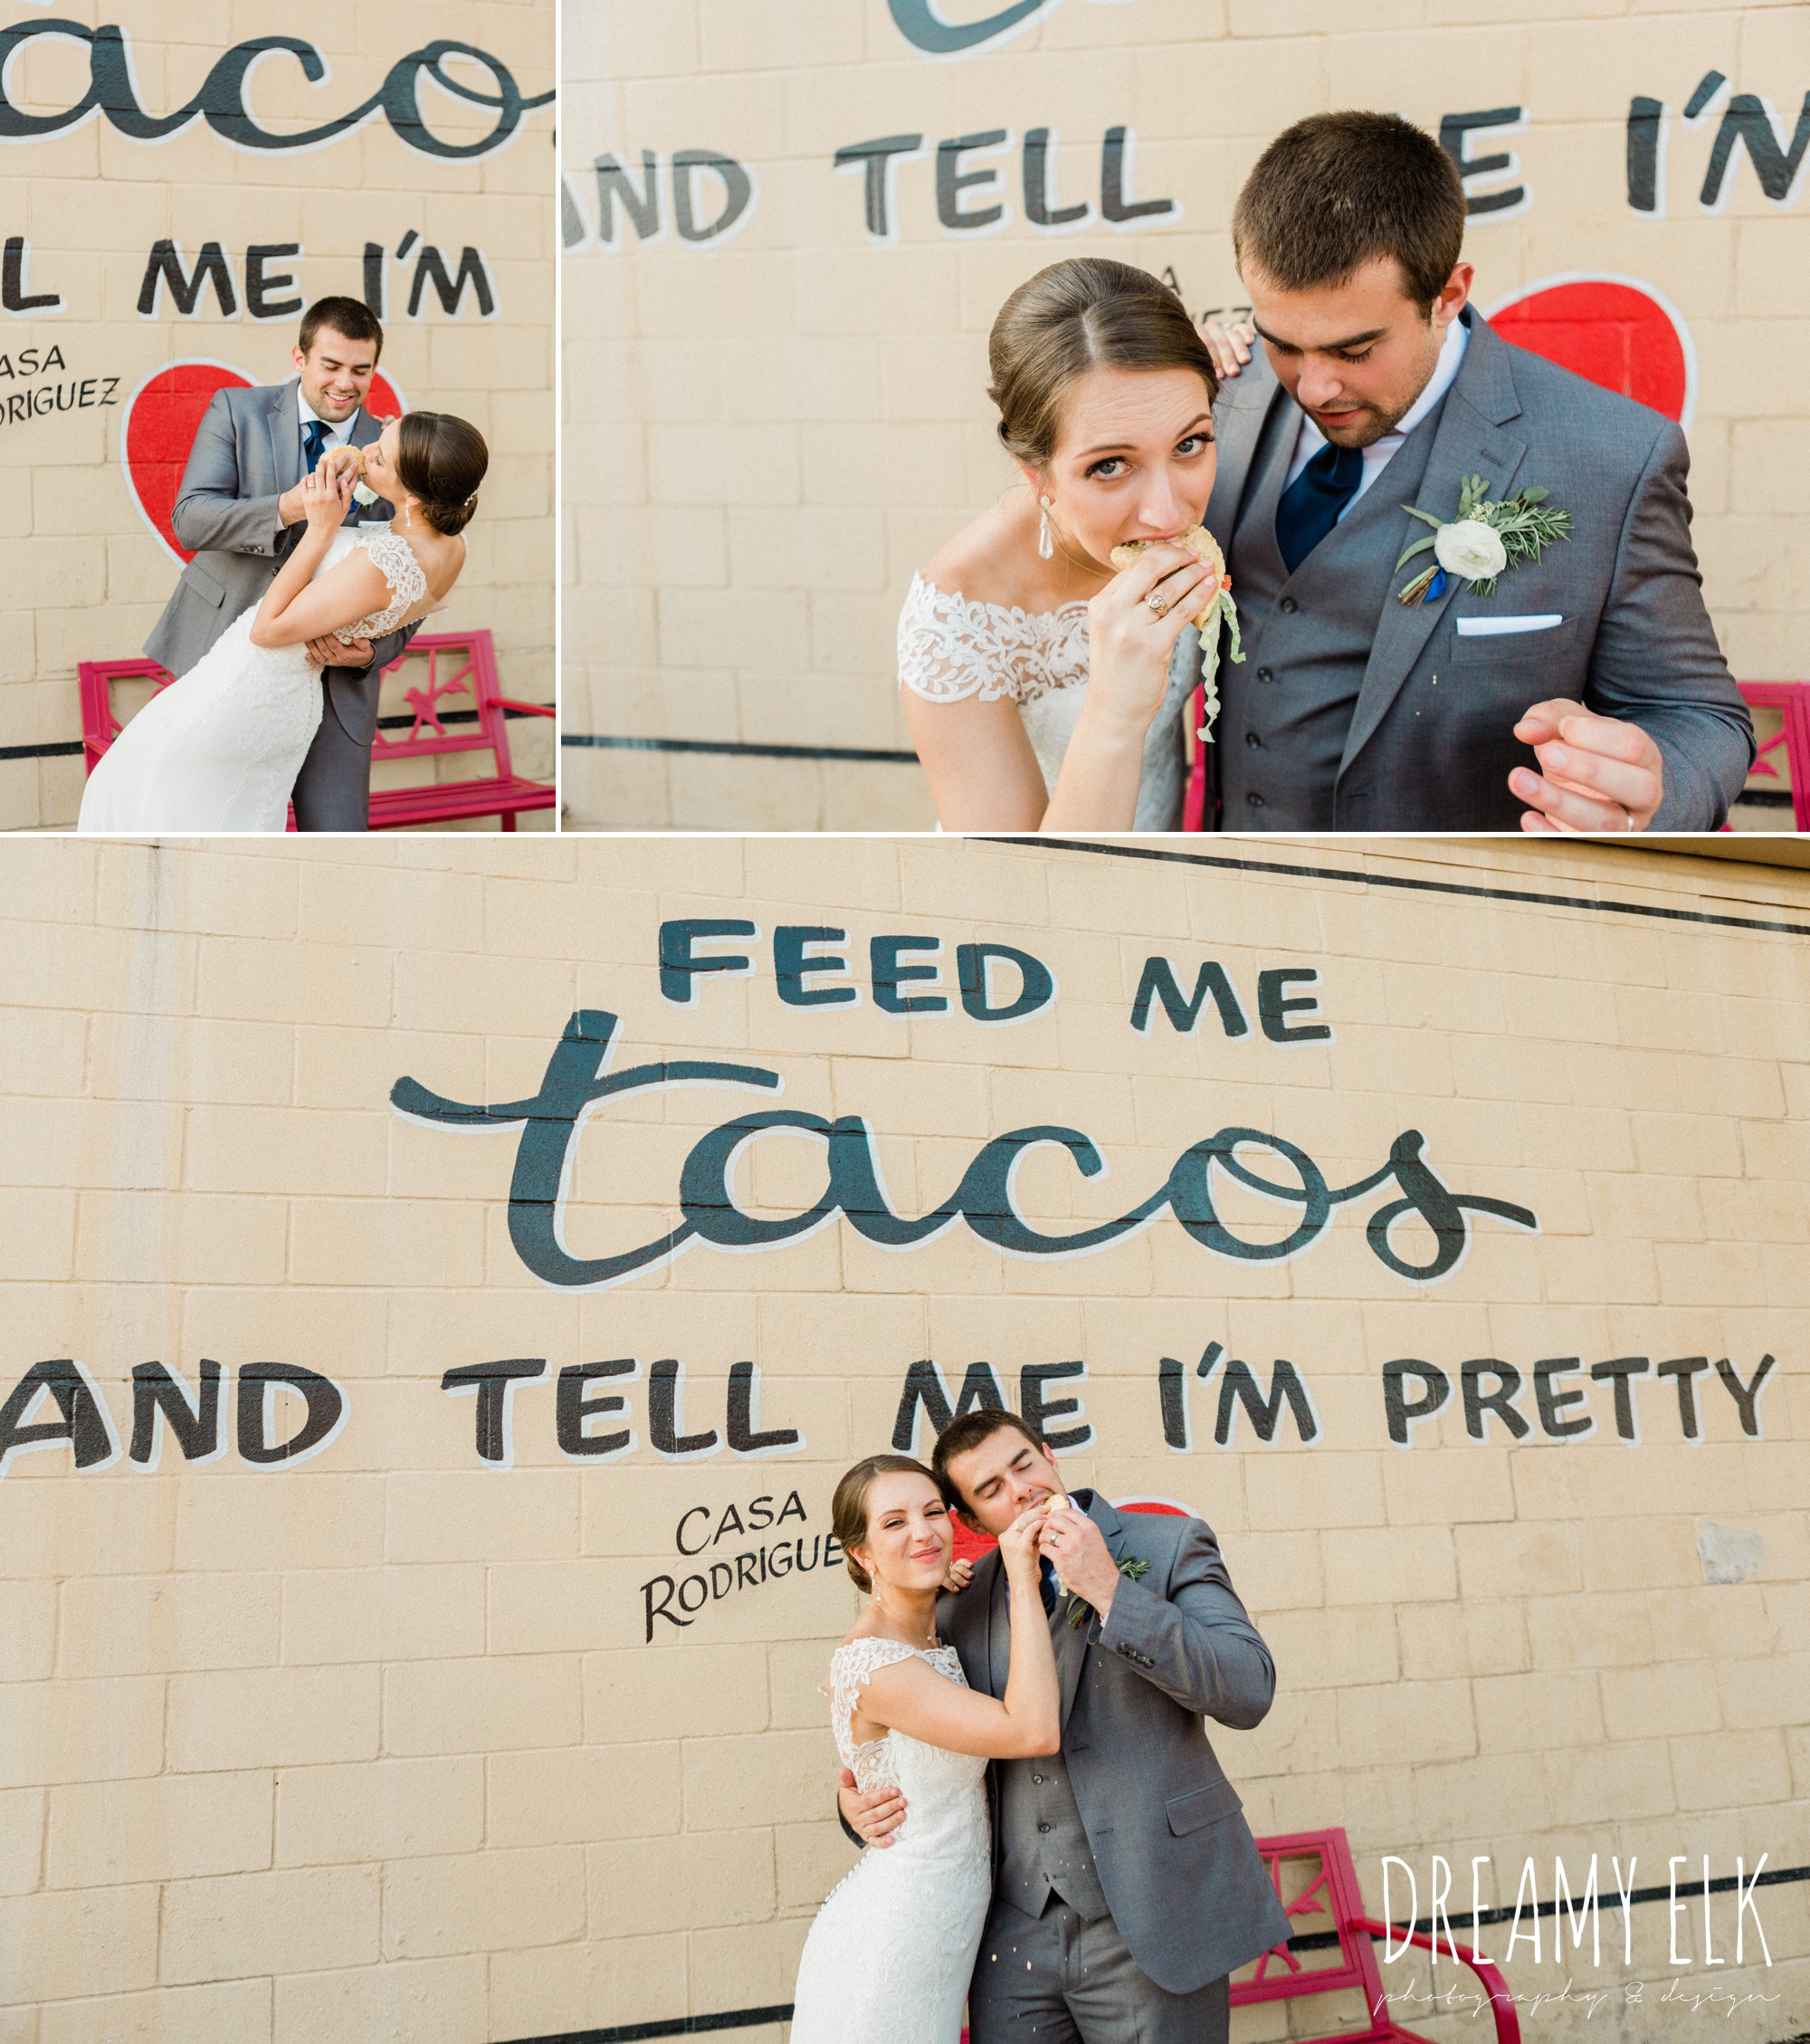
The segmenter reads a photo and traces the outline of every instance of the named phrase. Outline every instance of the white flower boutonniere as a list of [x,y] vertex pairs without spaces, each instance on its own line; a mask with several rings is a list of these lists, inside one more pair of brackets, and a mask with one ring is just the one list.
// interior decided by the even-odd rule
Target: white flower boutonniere
[[368,508],[379,501],[378,493],[361,481],[355,486],[352,493],[354,501],[362,507]]
[[1422,570],[1398,594],[1403,605],[1421,605],[1443,596],[1450,576],[1466,579],[1476,597],[1493,597],[1498,578],[1516,566],[1538,559],[1547,543],[1569,538],[1572,523],[1570,512],[1547,505],[1548,491],[1531,487],[1512,498],[1490,502],[1486,480],[1474,474],[1462,482],[1456,521],[1445,521],[1417,507],[1405,506],[1408,515],[1434,528],[1434,531],[1405,547],[1396,565],[1397,571],[1419,552],[1433,549],[1435,565]]

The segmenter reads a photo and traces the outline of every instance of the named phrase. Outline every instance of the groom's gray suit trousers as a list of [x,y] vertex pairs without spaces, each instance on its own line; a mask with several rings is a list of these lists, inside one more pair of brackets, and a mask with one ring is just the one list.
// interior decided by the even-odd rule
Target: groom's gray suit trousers
[[368,738],[362,744],[349,734],[335,712],[329,692],[321,721],[293,788],[293,800],[298,828],[304,832],[366,831],[368,826],[371,750]]
[[968,2008],[970,2044],[1225,2044],[1229,2023],[1228,1981],[1224,1975],[1189,1993],[1171,1994],[1157,1987],[1135,1963],[1110,1914],[1090,1922],[1053,1893],[1041,1915],[1033,1919],[1008,1904],[996,1902],[986,1924],[970,1989]]

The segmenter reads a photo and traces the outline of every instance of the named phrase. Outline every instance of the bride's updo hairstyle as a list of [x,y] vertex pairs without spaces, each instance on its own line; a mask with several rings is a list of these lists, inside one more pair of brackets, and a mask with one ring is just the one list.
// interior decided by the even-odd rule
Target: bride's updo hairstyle
[[919,1475],[939,1490],[934,1474],[924,1465],[911,1457],[883,1453],[864,1458],[848,1470],[837,1484],[832,1504],[832,1533],[843,1547],[848,1573],[861,1591],[872,1592],[872,1580],[850,1552],[852,1545],[867,1541],[869,1516],[866,1498],[873,1480],[884,1473],[911,1473]]
[[452,415],[415,410],[403,415],[399,426],[395,470],[408,492],[419,500],[421,511],[434,530],[446,536],[459,533],[476,511],[476,492],[488,469],[488,447],[482,436],[470,423]]
[[1100,367],[1139,370],[1188,369],[1200,375],[1212,402],[1220,383],[1210,354],[1177,294],[1147,272],[1110,259],[1087,257],[1066,260],[1043,269],[1010,294],[995,320],[989,340],[990,396],[999,410],[998,438],[1010,454],[1037,471],[1046,466],[1060,439],[1062,409],[1070,387],[1088,370]]

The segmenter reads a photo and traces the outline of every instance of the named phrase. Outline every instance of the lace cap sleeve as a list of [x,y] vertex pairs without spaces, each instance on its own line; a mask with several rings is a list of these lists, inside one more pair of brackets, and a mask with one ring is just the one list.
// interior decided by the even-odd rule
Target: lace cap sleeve
[[391,602],[379,612],[369,614],[352,627],[342,627],[337,635],[344,639],[359,636],[378,636],[393,629],[427,594],[427,581],[412,549],[401,535],[381,530],[360,538],[357,544],[382,573],[391,595]]
[[831,1694],[833,1722],[838,1745],[846,1758],[853,1749],[850,1727],[863,1686],[881,1668],[914,1657],[915,1649],[902,1642],[879,1638],[862,1638],[841,1647],[833,1654],[831,1665]]
[[950,702],[976,695],[981,702],[1007,698],[1022,702],[1086,680],[1086,607],[1079,602],[1046,614],[968,599],[958,592],[944,592],[915,575],[897,626],[900,684],[928,700]]

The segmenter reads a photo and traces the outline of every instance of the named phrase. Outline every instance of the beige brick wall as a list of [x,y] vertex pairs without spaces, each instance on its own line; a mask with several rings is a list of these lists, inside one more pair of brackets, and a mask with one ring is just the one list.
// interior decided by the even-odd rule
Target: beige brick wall
[[[336,140],[297,151],[234,147],[199,118],[161,141],[134,141],[102,118],[4,144],[5,234],[27,244],[22,296],[59,295],[60,307],[0,311],[0,829],[72,824],[83,783],[81,758],[40,751],[80,739],[77,662],[135,656],[174,587],[181,564],[153,531],[129,483],[123,447],[129,397],[157,371],[179,359],[227,363],[256,385],[288,377],[297,317],[255,318],[247,293],[247,248],[300,244],[300,255],[269,260],[268,272],[296,279],[272,301],[365,294],[365,244],[387,251],[385,373],[412,406],[454,411],[479,425],[493,452],[464,577],[435,630],[492,629],[504,694],[548,702],[554,697],[553,109],[523,113],[512,139],[488,154],[447,158],[405,143],[381,112]],[[190,102],[225,52],[261,35],[289,33],[315,49],[326,75],[310,83],[296,56],[275,52],[252,67],[244,105],[267,131],[294,135],[344,116],[378,91],[398,60],[440,38],[470,44],[497,58],[528,97],[553,87],[555,24],[550,0],[400,0],[387,6],[290,14],[233,0],[173,6],[152,0],[78,0],[61,18],[120,29],[144,110],[163,116]],[[8,63],[8,98],[28,116],[48,119],[79,104],[89,85],[88,50],[74,39],[43,37],[26,43]],[[186,272],[207,242],[219,243],[231,271],[237,310],[228,318],[211,286],[186,317],[163,287],[148,317],[136,309],[153,244],[175,241]],[[429,285],[416,319],[406,311],[423,250],[433,244],[454,272],[465,245],[481,251],[494,296],[494,315],[481,318],[469,285],[450,314]],[[496,128],[498,114],[422,80],[419,112],[429,131],[453,148],[471,148]],[[550,724],[517,719],[510,729],[518,769],[550,780],[555,759]],[[488,71],[453,57],[447,74],[470,91],[497,91]],[[383,710],[406,711],[393,681]]]
[[[1788,142],[1810,74],[1810,22],[1802,7],[1603,0],[1571,8],[1529,0],[1386,0],[1355,10],[1334,0],[1149,0],[1051,5],[1021,33],[951,62],[922,56],[895,27],[884,0],[820,0],[782,10],[727,0],[568,7],[562,159],[586,238],[565,261],[565,703],[572,732],[811,747],[910,749],[897,703],[892,629],[913,569],[1017,478],[993,438],[984,339],[1005,293],[1047,262],[1097,252],[1174,274],[1193,310],[1240,301],[1228,228],[1233,196],[1266,140],[1294,118],[1333,106],[1394,110],[1434,129],[1446,114],[1524,107],[1524,131],[1473,130],[1472,157],[1514,151],[1520,169],[1476,178],[1476,196],[1524,185],[1530,205],[1472,220],[1466,247],[1484,308],[1563,273],[1613,272],[1654,286],[1683,318],[1699,359],[1691,482],[1709,607],[1740,678],[1798,678],[1805,602],[1802,407],[1791,367],[1810,339],[1800,263],[1802,185],[1775,203],[1739,148],[1718,214],[1698,199],[1727,92],[1758,94],[1778,110]],[[915,765],[576,749],[567,749],[567,812],[579,826],[697,828],[927,827],[934,817]],[[672,228],[671,157],[688,148],[723,151],[756,173],[759,201],[729,238],[688,246]],[[938,140],[1006,129],[1015,146],[962,162],[1001,176],[962,205],[1005,202],[1009,219],[986,234],[943,229],[933,196]],[[600,247],[595,159],[610,152],[641,182],[643,150],[660,155],[664,237],[643,248],[619,207],[614,249]],[[1636,216],[1625,196],[1625,116],[1636,93],[1670,108],[1665,216]],[[839,147],[921,133],[927,152],[895,167],[891,247],[864,231],[862,173],[832,169]],[[1052,234],[1026,223],[1016,144],[1037,126],[1057,131],[1056,196],[1096,206],[1080,231]],[[1137,135],[1135,196],[1180,200],[1180,214],[1107,231],[1099,224],[1101,137],[1121,123]],[[1710,71],[1730,81],[1704,123],[1685,127],[1681,110]],[[1000,10],[938,0],[943,18],[970,24]]]
[[[1015,1400],[1023,1367],[1080,1356],[1094,1444],[1064,1460],[1072,1483],[1182,1501],[1211,1522],[1281,1675],[1266,1723],[1214,1739],[1258,1833],[1344,1823],[1373,1907],[1383,1853],[1463,1867],[1485,1853],[1484,1904],[1512,1903],[1521,1864],[1638,1858],[1637,1884],[1806,1858],[1805,1270],[1810,888],[1802,874],[1581,845],[1245,844],[1255,872],[966,842],[665,841],[165,846],[13,843],[0,860],[0,1237],[6,1244],[1,1401],[33,1361],[74,1357],[100,1389],[122,1454],[78,1472],[65,1446],[15,1455],[0,1481],[0,2040],[189,2044],[487,2044],[786,2001],[810,1915],[852,1858],[829,1816],[833,1752],[817,1682],[857,1603],[845,1578],[819,1571],[739,1590],[646,1643],[643,1583],[681,1575],[680,1514],[797,1492],[814,1539],[841,1468],[888,1441],[907,1366],[991,1361]],[[1100,1142],[1110,1177],[1087,1184],[1045,1154],[1020,1172],[1022,1209],[1046,1230],[1122,1210],[1213,1128],[1247,1122],[1296,1141],[1337,1185],[1371,1170],[1410,1126],[1453,1189],[1530,1206],[1539,1235],[1478,1219],[1466,1262],[1438,1286],[1403,1284],[1366,1249],[1367,1199],[1285,1264],[1214,1257],[1167,1218],[1100,1255],[1053,1263],[1003,1257],[958,1226],[932,1244],[883,1257],[844,1224],[753,1256],[703,1246],[607,1291],[562,1291],[531,1278],[504,1227],[515,1134],[455,1134],[391,1112],[399,1076],[472,1103],[531,1096],[576,1007],[622,1017],[616,1071],[664,1057],[727,1059],[779,1072],[792,1110],[868,1116],[900,1211],[933,1206],[987,1137],[1035,1120],[1071,1122]],[[1714,1376],[1697,1379],[1702,1439],[1683,1440],[1672,1384],[1643,1380],[1639,1445],[1617,1440],[1605,1385],[1589,1386],[1590,1439],[1522,1438],[1469,1439],[1457,1400],[1395,1448],[1378,1399],[1383,1363],[1700,1355],[1753,1369],[1777,1355],[1754,1440]],[[784,922],[843,926],[861,984],[871,937],[896,931],[1016,945],[1054,973],[1054,1004],[1017,1027],[779,1002],[770,941]],[[303,1465],[252,1467],[227,1444],[214,1465],[129,1462],[131,1368],[157,1358],[195,1380],[200,1361],[302,1362],[343,1387],[350,1412],[333,1443]],[[761,1096],[713,1087],[634,1093],[604,1103],[584,1136],[563,1227],[573,1254],[599,1255],[660,1233],[691,1144]],[[1605,1983],[1757,1994],[1717,2034],[1767,2044],[1810,2022],[1802,1884],[1760,1892],[1773,1966],[1704,1963],[1694,1904],[1673,1972],[1663,1902],[1636,1908],[1632,1968],[1609,1915],[1604,1964],[1516,1956],[1518,1990]],[[441,1392],[448,1367],[537,1354],[550,1367],[628,1356],[633,1452],[589,1466],[557,1450],[548,1379],[515,1391],[512,1468],[479,1464],[472,1399]],[[1214,1383],[1194,1388],[1192,1450],[1164,1446],[1156,1371],[1216,1341],[1266,1376],[1286,1355],[1310,1384],[1323,1437],[1213,1444]],[[798,1453],[673,1466],[649,1445],[648,1368],[683,1361],[688,1428],[722,1428],[729,1365],[759,1361],[762,1426],[802,1428]],[[1223,963],[1254,1020],[1245,1037],[1128,1027],[1144,960]],[[753,920],[755,973],[702,977],[690,1008],[661,998],[658,925],[686,915]],[[1254,1026],[1258,971],[1311,966],[1333,1041],[1283,1048]],[[1589,2018],[1579,2003],[1525,2019],[1530,2038],[1688,2040],[1708,2032],[1679,2005]],[[794,1212],[822,1187],[816,1145],[779,1141],[737,1178],[750,1211]],[[1700,1545],[1711,1526],[1758,1542],[1747,1580],[1710,1581]],[[1228,1196],[1228,1224],[1259,1239],[1274,1208]],[[1732,1903],[1718,1896],[1714,1954],[1732,1957]]]

